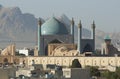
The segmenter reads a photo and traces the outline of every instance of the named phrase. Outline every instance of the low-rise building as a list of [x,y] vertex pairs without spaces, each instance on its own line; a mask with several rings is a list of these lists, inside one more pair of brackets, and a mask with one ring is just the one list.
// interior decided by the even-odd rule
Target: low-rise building
[[24,48],[25,49],[20,49],[19,52],[19,54],[24,54],[26,56],[30,55],[29,54],[29,50]]

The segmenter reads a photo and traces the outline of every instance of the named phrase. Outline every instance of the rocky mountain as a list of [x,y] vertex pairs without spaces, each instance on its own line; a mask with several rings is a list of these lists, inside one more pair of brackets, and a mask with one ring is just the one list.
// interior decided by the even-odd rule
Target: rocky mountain
[[[35,16],[29,13],[22,13],[20,9],[17,7],[3,7],[1,4],[0,6],[0,49],[1,47],[3,48],[7,46],[9,44],[14,43],[18,44],[15,46],[20,47],[34,47],[36,45],[37,37],[37,18],[33,17]],[[96,30],[96,46],[98,49],[103,41],[104,36],[107,34],[109,34],[111,37],[113,34],[113,38],[116,39],[114,40],[119,39],[120,35],[119,33],[116,33],[114,36],[113,33],[106,33],[102,31],[98,30]],[[70,31],[71,20],[64,14],[59,17],[57,17],[61,22],[65,24],[65,25]],[[83,28],[83,38],[90,38],[91,36],[91,31],[87,29]],[[77,43],[77,25],[75,25],[75,40]],[[41,18],[43,22],[45,21]]]
[[[62,22],[67,26],[68,30],[70,30],[71,22],[71,20],[64,14],[59,17],[59,18],[61,22]],[[83,38],[87,38],[91,37],[91,36],[90,32],[91,34],[90,30],[86,29],[87,28],[82,28],[83,31],[82,36],[83,34]],[[74,29],[75,33],[75,36],[77,36],[77,32],[78,26],[76,24]]]
[[[7,8],[0,5],[0,43],[1,45],[0,46],[2,47],[7,45],[6,44],[12,43],[10,42],[14,43],[14,41],[17,45],[19,48],[19,46],[22,47],[26,46],[29,47],[27,44],[28,43],[30,44],[31,43],[35,45],[35,44],[37,37],[37,18],[34,17],[34,15],[27,13],[22,13],[20,9],[17,7],[7,7]],[[68,29],[70,29],[71,20],[70,22],[69,18],[65,15],[61,15],[59,18],[59,20],[65,24]],[[88,35],[89,30],[85,29],[84,30],[83,32],[84,36],[90,36]],[[77,30],[77,26],[75,26],[75,31],[78,31]],[[76,34],[78,33],[76,32],[75,32],[75,36],[78,36]],[[4,43],[5,45],[3,45]]]
[[28,13],[24,13],[24,15],[18,7],[13,7],[7,8],[0,5],[0,44],[3,46],[1,43],[4,43],[2,42],[9,44],[11,42],[17,42],[15,41],[19,42],[24,41],[30,42],[34,42],[34,41],[36,37],[37,24],[37,20],[34,16],[34,15]]

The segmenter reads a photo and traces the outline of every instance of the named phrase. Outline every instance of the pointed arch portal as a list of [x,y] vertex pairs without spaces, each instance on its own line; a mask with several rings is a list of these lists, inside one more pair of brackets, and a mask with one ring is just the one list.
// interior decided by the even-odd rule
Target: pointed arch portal
[[83,54],[85,52],[92,52],[92,48],[90,44],[86,44],[83,50]]
[[[56,39],[52,40],[49,44],[60,43],[62,43],[60,40]],[[48,53],[48,44],[45,48],[45,55],[49,54]]]
[[3,61],[5,62],[3,63],[8,63],[8,59],[6,58],[5,57]]

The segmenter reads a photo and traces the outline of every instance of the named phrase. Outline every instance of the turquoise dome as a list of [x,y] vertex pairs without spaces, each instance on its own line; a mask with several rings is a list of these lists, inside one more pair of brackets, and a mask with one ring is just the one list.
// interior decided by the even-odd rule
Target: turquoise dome
[[64,25],[65,24],[63,24],[56,19],[56,18],[53,17],[51,18],[44,23],[41,27],[41,34],[44,35],[58,35],[56,34],[61,35],[68,34],[68,30],[67,29]]
[[104,39],[106,40],[110,40],[112,39],[108,36],[110,35],[106,35]]

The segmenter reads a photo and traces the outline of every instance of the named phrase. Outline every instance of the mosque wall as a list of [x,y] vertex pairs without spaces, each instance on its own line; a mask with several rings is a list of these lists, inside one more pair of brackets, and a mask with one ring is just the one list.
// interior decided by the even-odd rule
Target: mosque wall
[[120,57],[26,57],[26,60],[29,61],[25,64],[30,65],[31,65],[33,59],[35,62],[35,64],[44,64],[42,65],[51,64],[55,64],[65,66],[71,66],[72,62],[74,59],[78,59],[82,66],[82,67],[89,66],[87,65],[92,66],[97,66],[101,67],[112,66],[120,66]]
[[10,64],[14,64],[12,63],[16,64],[14,63],[18,64],[23,63],[24,60],[26,64],[27,62],[27,61],[26,57],[13,56],[0,56],[0,63],[3,64],[7,62]]
[[6,62],[13,63],[13,56],[0,56],[0,63],[5,63]]
[[58,43],[54,40],[58,40],[60,43],[64,43],[71,44],[72,42],[72,36],[70,35],[41,35],[41,40],[40,38],[41,44],[41,51],[39,52],[44,52],[43,56],[48,55],[47,51],[48,52],[48,50],[47,50],[48,48],[48,44],[53,43]]
[[[64,45],[67,49],[66,48],[67,52],[71,50],[76,50],[77,49],[77,45],[75,44],[64,44],[66,43],[62,44],[54,43],[56,44],[48,44],[48,56],[54,56],[54,55],[55,50],[58,50],[55,52],[58,52],[59,47],[63,46],[64,48]],[[61,50],[60,55],[62,52]],[[56,48],[57,48],[58,49],[56,49]]]

